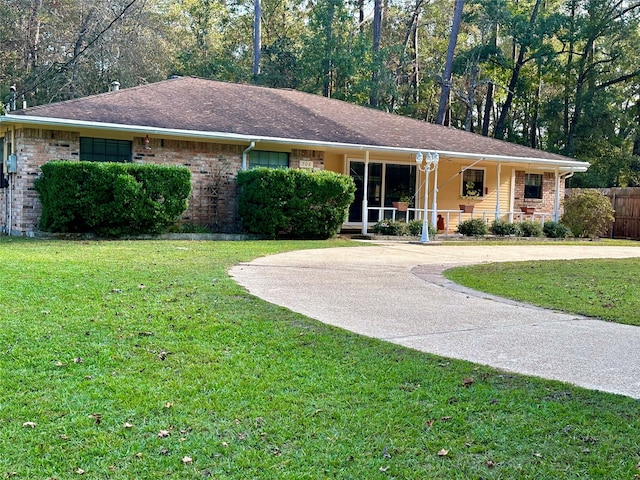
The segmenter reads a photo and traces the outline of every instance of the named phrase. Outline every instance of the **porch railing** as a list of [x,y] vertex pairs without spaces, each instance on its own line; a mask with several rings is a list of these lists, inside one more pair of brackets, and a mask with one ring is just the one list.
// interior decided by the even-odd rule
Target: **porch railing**
[[[496,218],[496,211],[479,210],[475,210],[471,213],[465,213],[461,210],[441,210],[437,209],[435,215],[442,215],[444,222],[443,232],[446,237],[450,234],[451,219],[457,217],[457,224],[461,223],[463,220],[481,217],[487,224]],[[389,218],[393,220],[403,220],[407,222],[414,220],[423,220],[424,209],[409,208],[405,211],[399,211],[394,207],[367,207],[368,212],[377,212],[377,219],[373,223],[382,221]],[[544,224],[548,219],[553,219],[553,215],[548,213],[537,213],[527,214],[521,211],[509,211],[505,212],[501,211],[499,216],[504,219],[506,216],[509,222],[521,222],[527,219]],[[428,208],[427,212],[428,218],[430,220],[433,210]],[[390,217],[385,213],[390,212]]]

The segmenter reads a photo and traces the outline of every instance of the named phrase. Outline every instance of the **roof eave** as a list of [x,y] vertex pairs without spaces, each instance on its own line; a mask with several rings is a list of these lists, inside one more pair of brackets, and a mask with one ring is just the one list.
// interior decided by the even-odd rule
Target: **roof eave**
[[[115,130],[146,135],[159,135],[173,137],[187,137],[208,140],[222,140],[240,142],[261,142],[319,148],[337,148],[355,151],[376,151],[381,152],[415,154],[419,152],[433,150],[428,148],[396,147],[321,141],[275,137],[271,137],[221,132],[214,132],[179,129],[171,129],[138,125],[130,125],[23,115],[16,115],[8,114],[0,117],[0,123],[12,123],[39,126],[60,127],[74,127],[89,128],[99,130]],[[441,157],[446,157],[476,161],[481,160],[498,163],[532,163],[548,166],[563,172],[584,172],[589,168],[590,163],[572,160],[547,159],[532,157],[511,156],[436,150]]]

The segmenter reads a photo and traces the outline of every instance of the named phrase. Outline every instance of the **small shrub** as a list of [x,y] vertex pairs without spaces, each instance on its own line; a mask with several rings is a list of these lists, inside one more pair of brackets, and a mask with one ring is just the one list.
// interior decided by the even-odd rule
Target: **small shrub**
[[541,223],[528,220],[523,220],[519,225],[520,232],[523,237],[539,237],[543,236],[543,227]]
[[486,223],[482,218],[478,218],[462,221],[458,226],[458,233],[467,236],[485,236],[488,232],[488,228]]
[[409,227],[406,222],[389,219],[386,219],[376,223],[372,228],[373,232],[380,235],[401,236],[409,234]]
[[511,223],[504,220],[496,219],[491,225],[489,229],[492,234],[499,236],[517,236],[521,234],[520,229],[518,223]]
[[[408,225],[409,235],[418,236],[422,234],[423,220],[411,220]],[[435,227],[430,223],[428,223],[428,231],[429,235],[436,235],[437,231]]]
[[565,238],[569,236],[570,232],[568,227],[562,223],[553,221],[548,221],[544,223],[543,230],[544,235],[550,238]]
[[605,234],[611,224],[614,220],[614,211],[610,201],[605,195],[594,189],[586,189],[577,192],[566,198],[563,203],[564,207],[564,213],[562,217],[562,221],[570,230],[573,235],[577,237],[584,237],[595,238]]

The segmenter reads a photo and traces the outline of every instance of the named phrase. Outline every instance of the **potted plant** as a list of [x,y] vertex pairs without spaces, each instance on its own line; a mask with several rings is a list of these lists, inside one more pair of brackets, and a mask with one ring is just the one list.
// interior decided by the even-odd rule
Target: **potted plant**
[[401,195],[398,201],[396,201],[392,202],[393,207],[397,209],[400,212],[406,212],[409,207],[412,203],[412,197],[408,195]]
[[479,200],[480,195],[479,191],[475,189],[475,183],[471,181],[467,181],[465,185],[464,193],[461,197],[461,199],[467,200],[467,204],[460,204],[459,209],[464,213],[473,213],[474,206],[471,202]]
[[526,214],[529,215],[531,215],[535,213],[535,208],[534,206],[524,205],[525,206],[521,206],[521,211]]

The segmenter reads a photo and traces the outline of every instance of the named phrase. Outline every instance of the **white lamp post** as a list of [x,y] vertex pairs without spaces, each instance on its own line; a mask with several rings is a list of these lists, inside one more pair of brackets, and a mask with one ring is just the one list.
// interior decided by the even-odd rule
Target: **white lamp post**
[[419,170],[425,172],[426,177],[425,180],[424,205],[423,220],[422,231],[420,243],[429,243],[428,224],[428,200],[429,178],[430,172],[436,170],[439,160],[439,154],[436,152],[427,152],[425,157],[420,151],[416,155],[416,163]]

